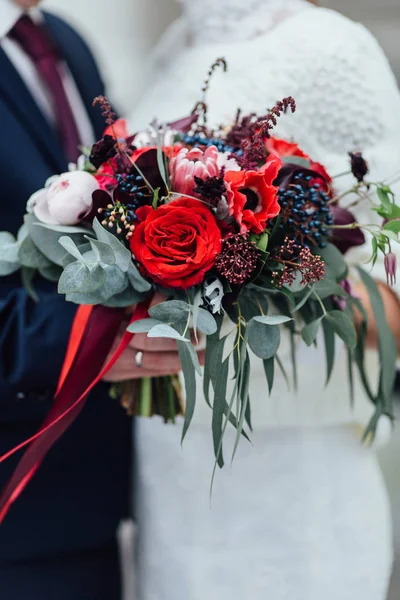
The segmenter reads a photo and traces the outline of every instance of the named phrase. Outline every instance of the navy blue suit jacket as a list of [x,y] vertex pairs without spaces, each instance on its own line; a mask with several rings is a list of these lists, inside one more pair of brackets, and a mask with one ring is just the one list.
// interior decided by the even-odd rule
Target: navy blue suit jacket
[[[54,447],[25,491],[12,507],[0,529],[0,561],[17,560],[94,547],[112,539],[119,520],[128,507],[131,450],[130,443],[131,423],[117,403],[109,398],[106,385],[99,385],[90,396],[86,406],[76,422]],[[63,359],[76,306],[64,301],[52,285],[38,279],[35,286],[40,291],[40,303],[35,303],[27,295],[17,275],[0,279],[0,453],[7,451],[37,430],[50,406]],[[42,187],[49,176],[67,170],[67,160],[58,139],[40,111],[22,80],[4,52],[0,47],[0,229],[16,232],[22,223],[26,202],[32,193]],[[75,80],[97,136],[101,136],[105,124],[98,108],[92,108],[93,97],[104,93],[104,87],[95,62],[86,44],[70,26],[53,15],[45,14],[45,21]],[[0,488],[4,486],[17,462],[17,456],[0,466]]]

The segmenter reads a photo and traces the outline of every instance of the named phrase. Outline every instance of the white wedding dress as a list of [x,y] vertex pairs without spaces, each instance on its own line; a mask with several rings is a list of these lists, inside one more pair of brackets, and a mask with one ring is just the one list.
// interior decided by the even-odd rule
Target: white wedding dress
[[[360,444],[360,433],[374,411],[357,382],[354,408],[350,408],[345,349],[337,345],[336,367],[330,384],[325,388],[325,363],[323,345],[308,349],[298,341],[299,393],[291,392],[277,372],[273,394],[269,397],[261,363],[254,360],[250,393],[253,409],[252,445],[243,440],[232,465],[217,473],[210,507],[209,489],[213,460],[210,413],[199,388],[195,418],[184,444],[180,446],[180,426],[166,426],[157,418],[136,420],[137,500],[136,510],[139,526],[138,565],[139,600],[386,600],[392,560],[391,521],[387,495],[373,449]],[[281,119],[276,133],[293,139],[334,174],[348,170],[347,151],[361,149],[370,162],[372,179],[389,179],[400,170],[400,97],[392,72],[378,44],[366,29],[329,10],[314,7],[303,0],[184,0],[184,17],[170,28],[157,50],[158,72],[132,117],[133,127],[142,128],[155,116],[166,121],[187,114],[198,98],[201,84],[209,67],[218,55],[228,58],[228,74],[215,73],[208,100],[210,120],[215,123],[232,118],[238,105],[246,112],[263,111],[285,95],[295,96],[299,110]],[[372,351],[368,356],[368,373],[377,381],[377,357]],[[289,340],[283,338],[279,356],[287,366],[290,362]],[[348,254],[354,264],[368,258],[368,247]],[[377,442],[389,438],[390,425],[381,420]],[[375,276],[384,279],[383,264],[376,264]],[[228,448],[235,433],[229,432]],[[339,180],[346,190],[350,182]]]

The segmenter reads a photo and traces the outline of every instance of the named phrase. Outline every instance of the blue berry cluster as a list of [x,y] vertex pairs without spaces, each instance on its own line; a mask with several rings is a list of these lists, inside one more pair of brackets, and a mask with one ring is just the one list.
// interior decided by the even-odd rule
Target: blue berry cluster
[[144,198],[148,193],[147,186],[144,185],[143,178],[142,176],[133,174],[117,174],[116,179],[120,188],[122,192],[130,194],[135,195],[139,200]]
[[216,138],[205,138],[199,134],[195,134],[191,136],[187,134],[182,138],[184,143],[189,146],[204,146],[208,147],[213,145],[217,147],[218,151],[223,152],[228,152],[233,153],[235,149],[231,146],[227,145],[222,139]]
[[327,227],[333,224],[333,216],[328,205],[329,197],[321,188],[319,184],[315,183],[311,184],[312,176],[299,173],[294,178],[293,183],[287,188],[281,188],[278,192],[278,197],[281,208],[281,220],[280,229],[296,239],[304,246],[308,246],[316,245],[322,248],[326,247],[326,239],[329,233]]

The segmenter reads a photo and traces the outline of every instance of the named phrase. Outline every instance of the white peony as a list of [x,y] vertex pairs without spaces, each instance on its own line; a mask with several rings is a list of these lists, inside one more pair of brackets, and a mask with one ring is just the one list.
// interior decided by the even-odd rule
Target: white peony
[[83,171],[73,171],[50,177],[46,182],[45,187],[32,195],[28,201],[27,206],[27,211],[34,214],[41,221],[49,224],[70,225],[74,225],[80,222],[86,215],[90,213],[93,204],[92,197],[93,192],[100,188],[96,179],[88,173]]

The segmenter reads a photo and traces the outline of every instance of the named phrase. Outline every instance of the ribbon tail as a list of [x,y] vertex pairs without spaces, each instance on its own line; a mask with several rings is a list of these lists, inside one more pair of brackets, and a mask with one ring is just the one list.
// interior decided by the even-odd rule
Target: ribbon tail
[[[83,408],[88,394],[114,364],[128,345],[134,334],[125,332],[120,343],[107,364],[104,363],[124,318],[124,312],[119,309],[110,309],[100,306],[96,306],[77,314],[77,322],[74,323],[55,401],[42,426],[36,434],[8,452],[0,458],[0,463],[23,447],[28,446],[9,481],[0,495],[0,524],[4,518],[13,502],[19,497],[39,467],[43,459],[54,444],[75,420]],[[138,306],[131,320],[133,322],[147,316],[148,302]],[[78,321],[84,325],[84,331],[79,330]]]

